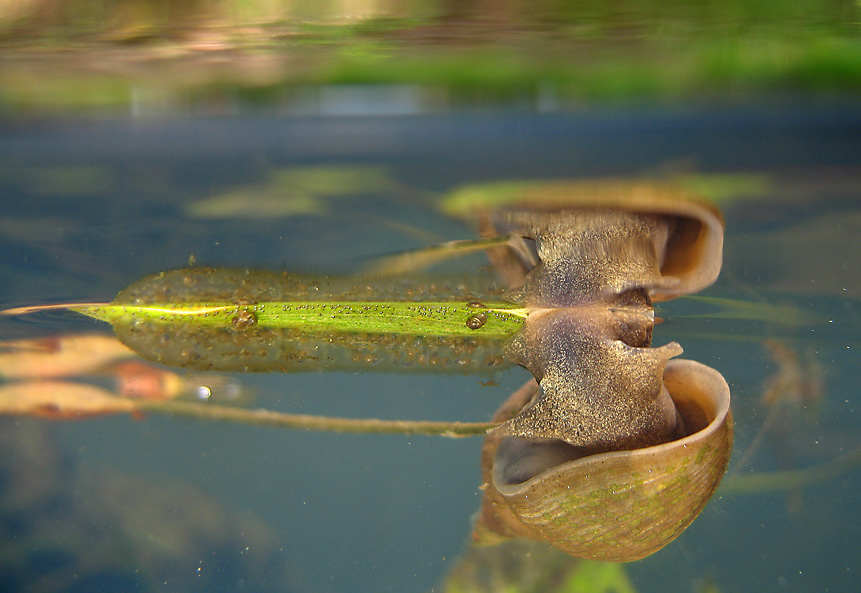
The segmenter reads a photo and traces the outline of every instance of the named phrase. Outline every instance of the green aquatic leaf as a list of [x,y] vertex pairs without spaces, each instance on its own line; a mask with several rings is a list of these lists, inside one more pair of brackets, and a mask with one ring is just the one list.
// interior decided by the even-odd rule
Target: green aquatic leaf
[[260,271],[193,268],[151,275],[122,290],[113,303],[72,305],[73,310],[111,324],[118,338],[142,357],[165,364],[202,370],[259,371],[361,370],[449,370],[483,372],[506,363],[501,345],[523,325],[527,311],[497,298],[480,302],[461,284],[408,282],[401,280],[372,282],[355,278],[321,278]]
[[508,363],[502,353],[502,345],[524,322],[523,312],[509,305],[490,306],[448,302],[294,302],[261,302],[253,305],[221,303],[181,303],[133,305],[121,303],[75,307],[76,311],[111,323],[119,340],[146,359],[169,365],[197,369],[247,372],[341,370],[390,370],[484,372]]
[[112,324],[151,324],[207,328],[216,327],[238,331],[254,328],[291,329],[320,334],[355,333],[379,334],[390,333],[418,336],[446,336],[451,337],[479,335],[486,338],[506,338],[514,334],[521,326],[526,316],[525,310],[514,305],[503,303],[406,302],[376,302],[372,301],[336,302],[293,301],[289,302],[267,302],[250,304],[216,303],[163,303],[136,305],[116,303],[72,307],[75,311]]

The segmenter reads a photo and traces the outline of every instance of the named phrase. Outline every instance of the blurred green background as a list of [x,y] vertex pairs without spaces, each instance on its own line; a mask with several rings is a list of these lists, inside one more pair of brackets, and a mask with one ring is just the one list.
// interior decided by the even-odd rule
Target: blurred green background
[[421,110],[434,112],[456,106],[511,104],[548,110],[576,108],[606,102],[731,100],[844,95],[861,91],[861,44],[858,37],[861,6],[856,0],[811,0],[793,3],[780,0],[619,0],[615,1],[515,0],[332,0],[0,0],[0,107],[3,111],[147,107],[172,110],[192,106],[217,112],[250,106],[296,106],[315,85],[376,84],[421,86]]

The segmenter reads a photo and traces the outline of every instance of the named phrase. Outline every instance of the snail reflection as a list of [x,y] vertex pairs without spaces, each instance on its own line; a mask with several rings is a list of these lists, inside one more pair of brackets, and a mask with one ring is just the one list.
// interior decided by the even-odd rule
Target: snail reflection
[[[708,207],[678,197],[660,187],[640,184],[587,191],[562,187],[535,206],[528,186],[515,191],[508,202],[477,211],[482,239],[472,244],[487,252],[506,289],[474,289],[454,280],[417,282],[358,277],[326,279],[274,273],[202,268],[169,271],[145,278],[122,290],[113,303],[74,305],[75,310],[111,323],[119,339],[146,359],[196,370],[290,371],[374,368],[479,372],[511,362],[526,368],[535,377],[512,395],[497,412],[491,429],[482,423],[474,433],[486,433],[481,462],[484,496],[473,539],[480,544],[516,536],[546,542],[574,555],[613,561],[636,560],[656,551],[678,536],[704,507],[724,473],[731,452],[732,432],[728,386],[719,372],[693,361],[677,359],[683,349],[675,342],[653,347],[654,303],[697,291],[714,282],[721,267],[723,227],[719,214]],[[433,434],[468,434],[468,427],[433,426]],[[202,417],[200,406],[172,407],[171,411]],[[307,418],[284,419],[283,426],[309,426]],[[352,430],[358,424],[340,420],[329,429]],[[257,420],[275,424],[273,414]]]

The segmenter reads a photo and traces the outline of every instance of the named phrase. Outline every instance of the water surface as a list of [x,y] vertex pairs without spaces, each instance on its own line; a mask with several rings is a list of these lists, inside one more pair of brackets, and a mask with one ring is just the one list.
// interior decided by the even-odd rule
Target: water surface
[[[196,263],[330,274],[347,272],[371,256],[477,235],[469,223],[444,216],[437,207],[443,196],[465,184],[512,179],[596,178],[720,174],[756,175],[766,186],[719,200],[728,226],[721,280],[700,296],[755,304],[747,319],[725,301],[686,299],[662,305],[654,342],[681,341],[686,356],[720,369],[731,385],[738,440],[728,482],[685,535],[657,555],[626,567],[638,591],[697,591],[712,583],[722,591],[854,591],[859,587],[859,469],[853,465],[804,487],[745,494],[741,478],[755,473],[813,468],[861,447],[858,390],[859,257],[855,245],[861,226],[861,116],[852,104],[828,103],[670,109],[608,109],[574,113],[542,113],[529,109],[402,115],[361,115],[359,107],[304,116],[162,117],[17,120],[5,122],[0,131],[0,306],[108,299],[143,275]],[[480,504],[479,439],[328,434],[198,422],[154,415],[144,418],[110,417],[74,422],[3,419],[4,458],[36,458],[33,468],[12,463],[0,485],[5,546],[26,562],[2,567],[9,590],[27,590],[26,579],[39,572],[55,576],[66,590],[170,590],[171,583],[213,591],[439,591],[444,575],[467,546],[472,516]],[[280,410],[343,416],[482,421],[529,375],[515,368],[486,375],[347,373],[237,375],[232,378],[254,405]],[[788,403],[765,435],[758,437],[773,408],[761,402],[770,378],[782,368],[770,355],[783,346],[797,355],[799,368],[819,382],[818,398]],[[22,318],[0,319],[3,340],[108,328],[61,312]],[[125,542],[125,555],[99,549],[86,559],[67,551],[96,537]],[[486,264],[472,257],[441,271],[466,276]],[[45,499],[18,495],[13,483],[37,484]],[[39,523],[40,514],[58,519],[64,537]],[[174,532],[164,526],[196,514],[202,516]],[[319,185],[314,175],[346,181]],[[84,572],[88,559],[105,569]],[[158,564],[167,549],[175,563]]]

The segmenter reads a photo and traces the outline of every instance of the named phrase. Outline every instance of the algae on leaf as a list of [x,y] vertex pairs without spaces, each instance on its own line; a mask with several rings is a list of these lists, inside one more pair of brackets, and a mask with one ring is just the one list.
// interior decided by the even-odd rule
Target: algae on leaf
[[329,281],[254,271],[193,268],[151,275],[121,292],[113,303],[72,306],[78,312],[111,323],[119,339],[144,358],[175,366],[205,370],[268,371],[306,371],[326,369],[445,370],[480,372],[505,364],[501,344],[521,328],[527,312],[518,306],[498,300],[483,302],[475,299],[425,300],[428,291],[412,286],[421,296],[414,300],[374,299],[375,286],[348,279]]

